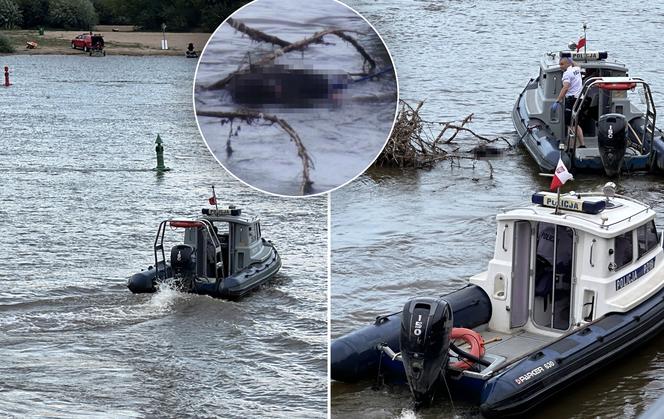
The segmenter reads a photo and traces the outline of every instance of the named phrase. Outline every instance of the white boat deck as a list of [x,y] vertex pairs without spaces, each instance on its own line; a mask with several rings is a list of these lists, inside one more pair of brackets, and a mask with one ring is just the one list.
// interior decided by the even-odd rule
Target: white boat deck
[[[496,355],[505,358],[505,364],[526,354],[530,353],[539,348],[556,339],[555,337],[540,335],[525,331],[520,331],[514,334],[509,334],[486,330],[478,331],[486,342],[491,341],[485,345],[486,353],[490,355]],[[462,349],[468,351],[469,349],[468,345],[457,345]]]

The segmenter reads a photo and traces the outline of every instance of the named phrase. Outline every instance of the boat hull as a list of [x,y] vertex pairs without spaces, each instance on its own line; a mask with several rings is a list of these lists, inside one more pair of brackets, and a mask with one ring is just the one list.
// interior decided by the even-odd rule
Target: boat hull
[[[272,247],[268,257],[260,262],[256,262],[241,270],[235,274],[218,281],[194,280],[192,285],[187,291],[192,293],[214,297],[233,300],[241,298],[271,279],[281,268],[281,260],[277,250]],[[157,279],[157,270],[150,266],[148,269],[135,274],[129,278],[127,286],[134,293],[151,293],[157,291],[159,283],[165,281]],[[173,274],[169,264],[159,266],[159,272],[165,272],[166,280],[172,279]]]
[[[391,359],[377,349],[379,344],[386,344],[393,349],[399,348],[399,341],[401,321],[401,312],[383,316],[379,316],[373,324],[334,340],[331,345],[331,379],[348,383],[373,378],[380,372],[405,381],[405,375],[402,363]],[[453,327],[461,327],[472,328],[488,322],[491,316],[491,304],[489,298],[481,288],[475,285],[470,285],[443,296],[453,310]]]
[[485,417],[521,416],[535,406],[578,381],[605,367],[613,361],[627,354],[658,335],[664,328],[664,287],[659,292],[637,307],[626,313],[611,313],[554,341],[537,351],[506,366],[486,382],[482,391],[480,409]]
[[[480,405],[481,413],[487,417],[521,416],[560,391],[600,370],[620,357],[627,354],[656,336],[664,329],[664,287],[652,297],[627,313],[612,313],[567,334],[526,355],[498,368],[494,373],[485,375],[448,370],[448,384],[453,394]],[[402,363],[387,356],[376,348],[382,343],[395,350],[399,349],[400,312],[384,317],[379,317],[377,322],[333,341],[331,348],[331,375],[334,380],[346,382],[374,379],[379,373],[397,383],[406,383],[405,374]],[[446,295],[454,312],[454,327],[481,327],[487,324],[491,314],[490,302],[481,288],[470,286]]]

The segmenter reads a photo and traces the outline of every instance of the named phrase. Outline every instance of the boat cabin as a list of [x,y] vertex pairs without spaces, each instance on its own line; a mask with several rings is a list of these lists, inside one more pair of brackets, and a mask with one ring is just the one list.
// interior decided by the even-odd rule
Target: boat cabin
[[[588,79],[595,77],[628,77],[628,70],[624,63],[616,61],[608,61],[608,52],[597,52],[577,53],[570,51],[563,51],[555,53],[549,53],[541,60],[539,77],[533,81],[532,88],[536,88],[537,94],[533,96],[528,104],[528,110],[531,117],[539,119],[548,125],[556,138],[565,138],[564,109],[552,112],[551,108],[562,88],[562,72],[559,63],[561,57],[571,57],[577,66],[581,67],[584,82]],[[580,122],[585,137],[594,138],[599,114],[616,113],[622,113],[626,110],[632,111],[625,91],[599,89],[595,88],[588,96],[587,102],[584,107],[589,117]],[[635,109],[634,113],[642,116],[642,112]]]
[[165,262],[164,237],[166,226],[173,228],[184,228],[184,239],[183,244],[174,246],[171,251],[171,266],[175,269],[177,260],[182,258],[183,249],[187,259],[190,259],[191,269],[197,278],[221,279],[236,274],[249,266],[253,261],[265,259],[265,253],[271,251],[264,245],[261,233],[260,221],[258,217],[243,214],[241,209],[232,206],[222,209],[202,209],[202,216],[195,220],[166,220],[161,223],[155,241],[155,260],[156,266],[160,266],[160,259]]
[[470,282],[480,286],[490,297],[493,308],[488,330],[511,335],[520,332],[555,337],[612,312],[626,312],[652,296],[664,286],[664,271],[663,238],[655,224],[655,213],[649,206],[626,197],[615,195],[610,186],[605,194],[564,194],[558,199],[555,193],[544,192],[533,194],[531,205],[510,210],[497,216],[498,227],[494,258],[489,262],[488,270],[471,278]]

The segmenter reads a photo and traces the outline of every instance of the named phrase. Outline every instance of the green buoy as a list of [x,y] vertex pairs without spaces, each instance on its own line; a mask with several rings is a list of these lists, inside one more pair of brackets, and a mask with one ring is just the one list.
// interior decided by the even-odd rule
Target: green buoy
[[163,144],[159,134],[158,135],[155,142],[157,144],[155,149],[157,157],[157,166],[152,170],[159,172],[163,172],[171,170],[164,165],[163,149],[164,151]]

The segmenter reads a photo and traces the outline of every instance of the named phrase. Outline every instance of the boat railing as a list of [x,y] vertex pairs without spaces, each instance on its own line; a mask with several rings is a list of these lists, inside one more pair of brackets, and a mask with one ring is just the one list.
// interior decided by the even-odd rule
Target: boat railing
[[[605,229],[628,220],[642,213],[647,212],[651,209],[651,206],[633,198],[615,193],[614,197],[615,197],[629,201],[643,207],[642,209],[615,221],[608,223],[603,219],[602,222],[598,222],[578,214],[572,213],[566,213],[561,216],[565,219],[572,218],[577,219],[601,228]],[[518,204],[517,206],[511,207],[506,207],[501,209],[502,214],[510,211],[525,210],[531,211],[533,214],[538,215],[538,211],[531,205],[526,206],[523,204]],[[588,192],[586,193],[581,193],[575,194],[579,199],[586,197],[597,197],[606,198],[606,194],[595,192]]]
[[223,261],[221,244],[218,237],[215,233],[211,222],[205,219],[191,220],[181,220],[169,219],[161,222],[158,228],[154,243],[154,253],[156,274],[156,278],[162,280],[166,280],[167,273],[166,266],[166,256],[164,246],[165,231],[167,225],[178,228],[179,227],[189,228],[193,227],[204,228],[207,234],[210,238],[215,249],[215,279],[220,280],[219,272],[223,272]]
[[632,133],[643,150],[643,145],[648,144],[652,147],[655,132],[656,110],[650,87],[646,81],[638,77],[591,77],[584,82],[581,93],[575,102],[572,109],[571,125],[570,126],[571,132],[565,136],[567,139],[567,148],[570,149],[570,143],[572,143],[572,148],[576,149],[578,139],[576,134],[581,108],[591,88],[596,87],[609,90],[628,90],[638,85],[642,86],[645,94],[646,110],[643,115],[644,119],[644,126],[643,137],[639,137],[635,130],[629,125]]

